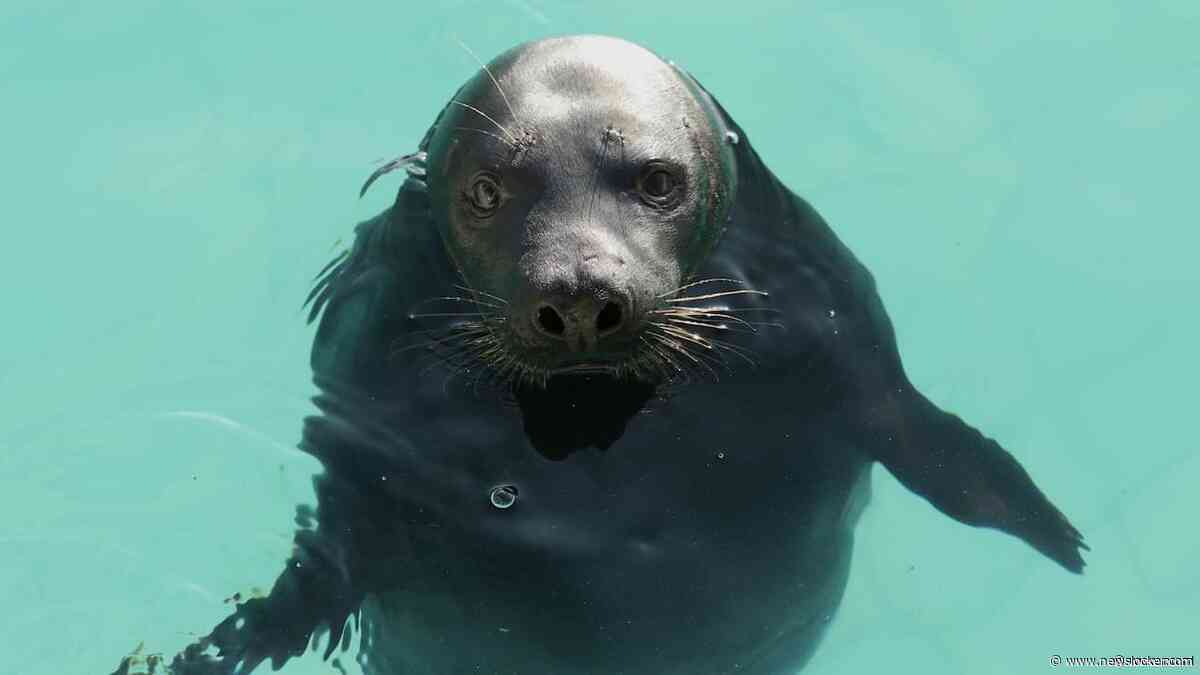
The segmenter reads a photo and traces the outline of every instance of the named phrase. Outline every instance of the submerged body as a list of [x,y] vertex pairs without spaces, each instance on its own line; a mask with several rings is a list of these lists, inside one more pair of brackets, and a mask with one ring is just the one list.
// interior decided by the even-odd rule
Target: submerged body
[[[450,380],[424,357],[379,378],[395,387],[395,396],[378,396],[387,403],[345,414],[370,418],[349,423],[385,425],[394,440],[378,443],[391,500],[414,499],[403,534],[412,540],[398,573],[405,583],[366,602],[367,672],[412,674],[474,672],[503,673],[792,673],[806,660],[833,614],[846,583],[853,527],[868,494],[869,458],[840,433],[843,424],[819,362],[771,346],[787,329],[764,326],[729,339],[755,359],[755,367],[742,360],[723,369],[641,403],[641,390],[603,384],[603,376],[577,374],[553,393],[563,408],[554,413],[570,431],[589,427],[629,396],[642,407],[609,448],[580,448],[561,458],[548,458],[531,442],[526,427],[532,415],[467,379]],[[702,277],[727,278],[734,273],[772,296],[732,302],[740,309],[764,308],[787,296],[787,281],[766,279],[768,266],[752,269],[733,259],[753,252],[760,262],[772,253],[731,247],[711,257]],[[433,297],[456,282],[452,268],[422,267],[414,255],[412,284],[431,282],[417,297]],[[508,508],[498,508],[490,497],[494,488],[510,486],[517,497]],[[438,243],[413,236],[402,248],[415,252]],[[349,458],[362,454],[351,446],[324,453]],[[315,447],[330,448],[337,440],[309,436]],[[819,386],[797,387],[797,378],[808,374]],[[419,333],[398,348],[423,343]],[[439,493],[418,497],[430,485]]]
[[229,673],[302,653],[313,631],[328,625],[336,646],[349,616],[362,614],[364,671],[375,674],[507,673],[604,674],[793,673],[807,661],[841,600],[849,568],[853,529],[869,492],[869,467],[876,461],[951,517],[1015,534],[1069,569],[1080,571],[1082,539],[1006,451],[914,390],[903,373],[891,327],[869,274],[811,208],[770,174],[733,120],[689,75],[635,45],[595,35],[530,42],[501,56],[458,91],[428,133],[392,208],[360,226],[353,250],[329,266],[311,298],[322,321],[312,352],[321,414],[306,421],[301,448],[322,461],[316,515],[297,533],[295,553],[268,597],[249,601],[172,663],[175,673]]

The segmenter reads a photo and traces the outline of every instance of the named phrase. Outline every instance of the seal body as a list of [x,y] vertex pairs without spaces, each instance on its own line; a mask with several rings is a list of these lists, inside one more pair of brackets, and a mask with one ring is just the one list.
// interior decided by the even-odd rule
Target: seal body
[[[402,535],[410,540],[392,573],[406,581],[392,590],[374,595],[364,604],[365,668],[370,673],[792,673],[806,661],[832,617],[847,581],[854,524],[867,498],[870,458],[839,432],[843,422],[826,368],[798,339],[781,349],[785,328],[757,325],[730,338],[748,359],[696,373],[694,379],[644,401],[640,389],[605,384],[603,375],[580,374],[552,394],[565,402],[551,413],[526,409],[468,378],[456,382],[430,365],[364,363],[355,386],[371,378],[377,401],[330,414],[310,429],[305,441],[326,464],[361,461],[363,442],[341,448],[341,433],[321,437],[331,416],[344,417],[347,429],[378,425],[404,443],[371,442],[384,459],[372,487],[387,491],[389,509],[412,498]],[[701,278],[739,278],[770,295],[718,297],[749,318],[787,312],[789,280],[777,274],[772,232],[730,236],[697,272]],[[333,312],[380,316],[380,306],[406,306],[454,288],[458,272],[437,255],[441,243],[424,230],[395,229],[412,275],[386,288],[404,289],[402,301],[364,296],[362,310],[345,301],[325,317],[326,329],[360,325]],[[558,458],[531,442],[526,425],[541,414],[553,414],[569,433],[596,429],[592,444]],[[606,449],[609,410],[628,409],[629,398],[636,413]],[[427,195],[409,184],[396,209],[420,208]],[[514,487],[517,499],[506,509],[489,499],[494,488]],[[411,329],[395,349],[419,347],[427,338]],[[432,486],[439,487],[438,500],[415,496]],[[820,386],[797,386],[797,377],[813,377]],[[393,222],[389,213],[363,230]],[[830,336],[838,323],[826,316]],[[379,335],[401,334],[382,327]]]
[[[375,673],[656,673],[793,672],[806,660],[832,616],[847,579],[853,526],[867,490],[866,458],[831,435],[821,414],[799,419],[790,412],[788,392],[749,379],[682,395],[633,420],[620,440],[606,451],[581,451],[553,465],[530,451],[519,423],[483,406],[466,406],[436,421],[446,429],[490,426],[489,443],[462,437],[451,452],[480,459],[467,492],[476,498],[456,507],[457,534],[435,544],[423,542],[409,579],[417,581],[366,603],[367,671]],[[519,496],[510,508],[498,509],[487,497],[495,486],[514,486]],[[433,518],[420,527],[444,528]]]
[[249,600],[172,663],[174,673],[247,672],[268,659],[276,666],[304,650],[314,630],[330,629],[329,657],[344,636],[348,618],[360,617],[366,673],[785,674],[803,667],[833,617],[846,584],[855,523],[868,498],[870,465],[880,461],[906,486],[958,521],[1013,533],[1072,571],[1082,570],[1080,535],[1001,446],[924,398],[905,378],[892,329],[870,275],[813,209],[766,169],[741,128],[692,76],[641,48],[613,38],[576,36],[533,42],[501,55],[455,94],[413,155],[388,165],[410,169],[392,208],[359,226],[353,249],[327,266],[310,298],[321,321],[312,356],[320,413],[306,420],[300,448],[322,461],[315,512],[301,509],[295,552],[267,597]]

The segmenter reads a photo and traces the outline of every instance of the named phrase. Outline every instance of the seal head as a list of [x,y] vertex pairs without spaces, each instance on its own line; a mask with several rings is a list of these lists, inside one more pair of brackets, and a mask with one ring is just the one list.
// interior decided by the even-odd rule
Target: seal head
[[458,270],[481,304],[495,308],[491,365],[511,373],[516,381],[546,389],[554,376],[593,371],[641,381],[660,379],[661,374],[649,366],[648,346],[642,335],[656,308],[696,270],[720,238],[736,188],[735,165],[713,105],[698,93],[690,78],[644,48],[615,38],[589,36],[542,41],[503,53],[464,85],[448,104],[425,140],[432,217]]

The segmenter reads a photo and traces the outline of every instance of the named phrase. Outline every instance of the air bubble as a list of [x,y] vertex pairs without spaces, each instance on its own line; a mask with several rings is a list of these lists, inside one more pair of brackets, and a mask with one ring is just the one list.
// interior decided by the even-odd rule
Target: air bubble
[[516,487],[511,485],[496,486],[491,490],[490,497],[491,504],[495,507],[501,509],[507,509],[514,505],[518,495]]

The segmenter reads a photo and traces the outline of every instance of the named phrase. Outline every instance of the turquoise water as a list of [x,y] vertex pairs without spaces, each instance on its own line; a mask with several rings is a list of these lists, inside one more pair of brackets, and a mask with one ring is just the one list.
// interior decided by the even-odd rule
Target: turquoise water
[[[224,597],[270,583],[290,550],[293,504],[310,500],[314,461],[292,449],[312,390],[306,358],[312,334],[298,309],[310,279],[354,224],[387,206],[394,180],[358,201],[355,192],[376,159],[412,150],[448,96],[476,68],[455,37],[486,58],[525,39],[558,33],[601,32],[639,41],[694,72],[740,122],[772,169],[818,208],[875,274],[895,324],[911,377],[929,396],[1002,441],[1084,533],[1093,549],[1085,576],[1071,576],[1013,538],[952,523],[876,467],[874,501],[862,518],[846,601],[808,672],[1020,673],[1050,671],[1049,656],[1200,655],[1199,445],[1194,430],[1200,315],[1195,161],[1200,154],[1200,2],[918,3],[903,11],[868,2],[552,2],[548,0],[418,3],[127,2],[4,4],[0,9],[5,257],[0,278],[6,291],[0,385],[0,640],[8,673],[106,673],[141,640],[149,651],[173,652],[228,612]],[[312,655],[287,665],[285,673],[333,673]]]

